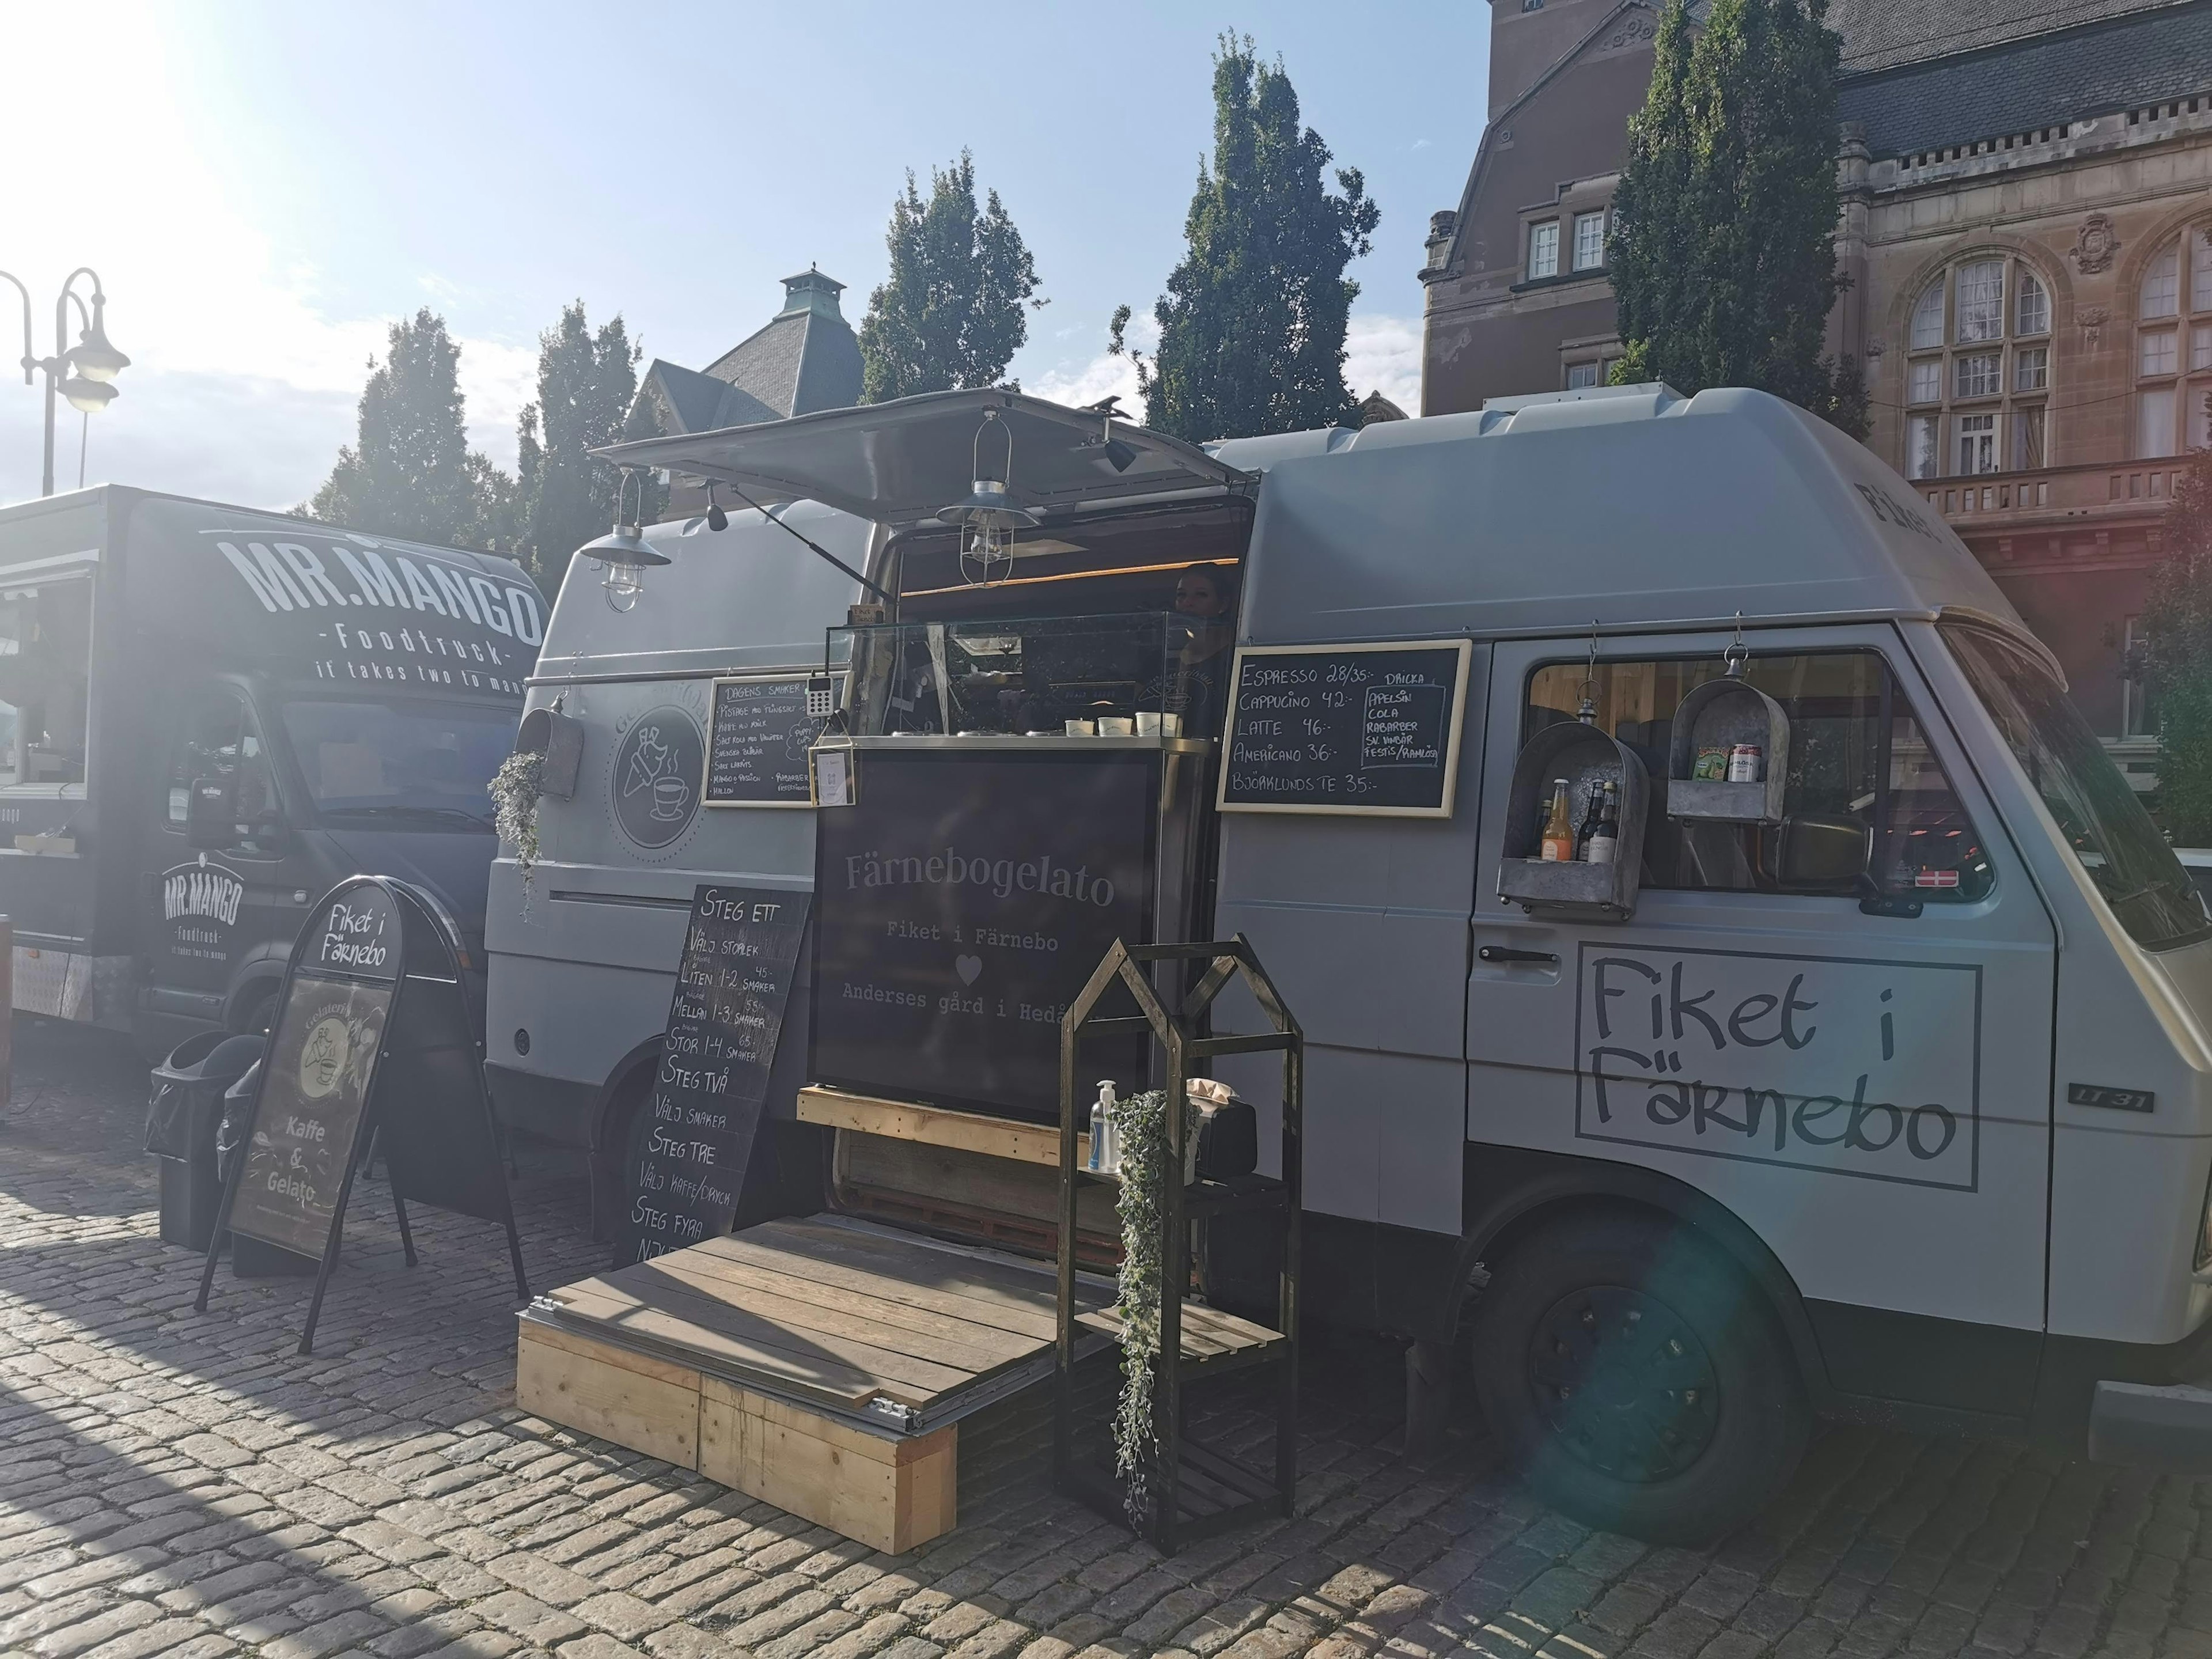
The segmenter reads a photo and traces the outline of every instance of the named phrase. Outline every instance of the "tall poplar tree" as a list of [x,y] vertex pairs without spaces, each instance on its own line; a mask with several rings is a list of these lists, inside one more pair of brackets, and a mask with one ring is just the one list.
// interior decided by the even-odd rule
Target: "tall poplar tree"
[[307,505],[310,517],[400,538],[487,551],[507,550],[513,480],[467,446],[464,396],[458,385],[459,345],[452,340],[444,320],[426,308],[391,326],[385,361],[370,360],[370,374],[359,404],[356,443],[342,448],[332,472]]
[[1333,154],[1313,128],[1302,126],[1298,97],[1281,63],[1262,64],[1251,38],[1224,34],[1213,58],[1214,141],[1211,163],[1202,160],[1186,225],[1188,250],[1154,307],[1160,338],[1149,364],[1127,346],[1129,307],[1120,307],[1111,323],[1110,349],[1135,358],[1149,426],[1194,441],[1358,422],[1358,405],[1343,377],[1349,307],[1360,290],[1343,275],[1350,261],[1368,252],[1379,216],[1357,167],[1335,170],[1340,194],[1331,195],[1323,179]]
[[605,532],[615,517],[619,476],[617,469],[592,457],[590,450],[617,441],[636,392],[640,349],[630,341],[620,314],[592,331],[581,299],[564,307],[557,325],[541,334],[536,400],[523,410],[519,422],[516,517],[519,555],[550,593],[557,590],[575,548]]
[[887,238],[890,277],[873,291],[858,337],[863,361],[863,402],[874,403],[917,393],[995,386],[1027,337],[1026,311],[1047,303],[1031,297],[1039,284],[1031,256],[994,189],[978,207],[973,156],[965,149],[950,169],[932,168],[932,190],[925,201],[909,170],[903,194],[895,201]]
[[1630,122],[1630,155],[1613,199],[1607,256],[1626,352],[1615,381],[1663,380],[1687,393],[1723,384],[1760,387],[1821,415],[1857,436],[1865,429],[1865,392],[1856,363],[1823,356],[1826,321],[1844,280],[1835,269],[1838,35],[1826,23],[1828,0],[1717,0],[1694,39],[1684,0],[1669,0],[1658,31],[1654,71],[1644,106]]

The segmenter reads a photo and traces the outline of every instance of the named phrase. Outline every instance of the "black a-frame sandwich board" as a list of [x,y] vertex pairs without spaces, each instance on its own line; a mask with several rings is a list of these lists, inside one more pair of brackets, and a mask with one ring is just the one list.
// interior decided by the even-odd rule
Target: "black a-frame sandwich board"
[[314,907],[291,952],[239,1153],[231,1166],[194,1306],[204,1313],[226,1230],[321,1261],[299,1350],[307,1355],[340,1244],[343,1215],[356,1174],[374,1138],[387,1167],[407,1265],[417,1261],[405,1206],[410,1200],[504,1225],[519,1297],[530,1297],[483,1066],[483,1042],[462,979],[465,952],[451,915],[431,893],[386,876],[356,875],[338,884]]

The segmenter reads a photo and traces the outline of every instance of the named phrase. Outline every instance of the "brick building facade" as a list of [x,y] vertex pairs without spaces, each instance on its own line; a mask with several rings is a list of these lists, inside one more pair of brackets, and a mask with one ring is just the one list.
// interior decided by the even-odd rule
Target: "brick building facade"
[[[2084,714],[2148,785],[2149,753],[2141,691],[2128,677],[2129,649],[2179,453],[2212,442],[2203,398],[2212,392],[2212,0],[1835,0],[1830,17],[1842,36],[1839,262],[1852,283],[1831,319],[1831,341],[1866,364],[1873,406],[1869,445],[1918,484],[2061,658]],[[1658,0],[1493,0],[1490,118],[1458,210],[1435,216],[1428,244],[1423,412],[1477,409],[1486,398],[1596,382],[1620,349],[1603,256],[1607,210],[1626,155],[1626,124],[1649,86]]]

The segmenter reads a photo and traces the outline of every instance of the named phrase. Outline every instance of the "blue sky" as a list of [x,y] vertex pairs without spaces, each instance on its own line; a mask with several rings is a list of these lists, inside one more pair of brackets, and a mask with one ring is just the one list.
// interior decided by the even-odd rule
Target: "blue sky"
[[[1233,25],[1285,62],[1310,123],[1367,181],[1383,213],[1373,255],[1359,263],[1349,380],[1407,401],[1417,390],[1422,244],[1430,212],[1455,204],[1480,132],[1488,3],[1275,4],[1201,15],[1188,6],[937,4],[321,6],[188,3],[33,9],[7,1],[15,62],[97,65],[41,85],[17,81],[0,105],[0,265],[31,283],[41,355],[52,349],[52,295],[72,265],[94,264],[107,284],[111,336],[135,360],[111,409],[91,420],[88,476],[257,504],[289,504],[310,494],[350,433],[365,364],[392,318],[428,303],[461,338],[472,442],[511,465],[515,413],[532,394],[537,336],[576,296],[596,321],[619,310],[652,356],[697,368],[764,322],[781,301],[779,278],[812,262],[847,283],[846,313],[856,325],[884,267],[884,226],[903,176],[969,149],[1030,241],[1048,300],[1012,372],[1046,395],[1097,397],[1127,371],[1103,357],[1107,318],[1125,300],[1145,313],[1181,251],[1182,219],[1211,128],[1210,54],[1216,34]],[[40,398],[15,378],[0,381],[0,501],[37,493]],[[79,422],[64,405],[58,467],[64,488],[76,482]],[[19,325],[9,293],[4,354],[13,358]]]

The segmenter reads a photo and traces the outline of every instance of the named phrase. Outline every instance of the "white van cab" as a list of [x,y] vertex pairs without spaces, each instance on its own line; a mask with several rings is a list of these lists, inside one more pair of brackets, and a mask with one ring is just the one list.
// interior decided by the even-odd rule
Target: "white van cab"
[[[949,1176],[939,1148],[898,1179],[894,1112],[848,1158],[860,1100],[1050,1121],[1061,1007],[1097,964],[1102,926],[1165,942],[1246,936],[1306,1033],[1304,1310],[1412,1339],[1421,1376],[1456,1335],[1490,1425],[1548,1497],[1591,1522],[1656,1537],[1705,1537],[1747,1515],[1787,1478],[1815,1417],[2094,1439],[2107,1455],[2185,1455],[2212,1443],[2212,1397],[2186,1389],[2212,1313],[2212,927],[2181,868],[2066,697],[2052,659],[1914,489],[1832,428],[1762,393],[1642,386],[1502,401],[1479,413],[1200,447],[1008,392],[953,393],[616,447],[613,459],[711,479],[838,527],[889,612],[835,628],[857,586],[788,534],[662,540],[678,568],[720,563],[732,586],[712,617],[597,618],[595,636],[635,638],[617,671],[562,655],[587,581],[562,592],[532,703],[562,691],[587,723],[586,775],[612,765],[648,700],[677,705],[740,658],[659,648],[653,629],[749,640],[803,580],[830,639],[758,665],[850,673],[834,740],[858,786],[812,811],[729,811],[726,844],[611,876],[598,800],[549,811],[536,920],[494,927],[492,1057],[511,1084],[556,1048],[569,1084],[604,1089],[607,1057],[658,1018],[693,870],[811,884],[816,945],[778,1060],[779,1090],[837,1095],[840,1149],[814,1201],[1018,1249],[1036,1195]],[[1204,1292],[1231,1307],[1273,1302],[1272,1239],[1223,1224],[1200,1241]],[[971,476],[996,424],[991,475],[1028,518],[994,564],[940,508],[986,494]],[[1194,566],[1234,605],[1234,666],[1213,702],[1199,619],[1172,617]],[[1543,861],[1538,832],[1562,781],[1578,848],[1610,812],[1620,857]],[[1218,1077],[1266,1103],[1265,1060],[1219,1060]],[[622,957],[634,994],[584,965]]]

